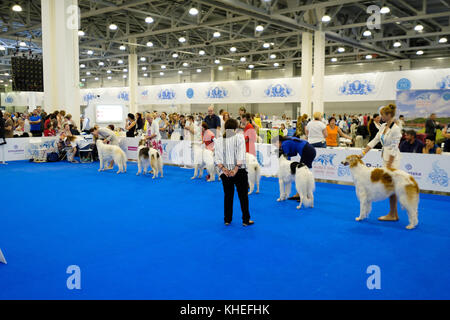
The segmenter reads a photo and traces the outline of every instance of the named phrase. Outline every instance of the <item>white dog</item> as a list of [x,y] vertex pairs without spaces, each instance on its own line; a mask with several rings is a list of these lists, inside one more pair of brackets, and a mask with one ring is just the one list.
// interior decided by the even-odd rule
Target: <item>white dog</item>
[[216,172],[214,162],[214,154],[212,151],[202,147],[201,145],[193,143],[194,163],[194,169],[195,167],[194,175],[191,179],[201,178],[203,177],[204,168],[206,169],[210,177],[208,182],[214,182],[215,180]]
[[297,207],[297,209],[301,209],[302,203],[306,207],[314,208],[314,200],[315,182],[313,174],[309,168],[305,164],[301,163],[297,165],[295,176],[295,183],[297,191],[300,197],[300,203]]
[[259,193],[260,191],[261,169],[259,164],[255,156],[249,153],[246,153],[246,161],[248,173],[248,180],[250,188],[248,195],[249,193],[249,195],[253,193],[255,185],[256,185],[256,193]]
[[138,171],[137,175],[141,174],[143,168],[143,173],[144,175],[148,173],[148,168],[151,167],[153,171],[153,179],[157,178],[160,172],[163,179],[163,161],[161,156],[158,150],[151,148],[145,147],[145,140],[142,140],[139,145],[138,152]]
[[394,194],[396,194],[400,203],[408,212],[409,224],[406,228],[411,229],[415,228],[418,223],[418,214],[419,188],[417,182],[412,176],[401,170],[386,168],[379,168],[375,169],[366,167],[358,155],[352,155],[347,157],[343,165],[350,166],[350,171],[353,177],[357,195],[360,202],[360,216],[355,220],[360,221],[366,219],[369,215],[372,206],[372,202],[376,201],[380,201],[390,197]]
[[293,161],[289,161],[284,154],[281,154],[279,158],[279,168],[278,175],[280,191],[280,197],[276,201],[284,201],[289,198],[291,191],[292,183],[295,179],[295,169],[294,172],[291,168],[297,166]]
[[127,169],[127,157],[125,153],[119,146],[113,145],[104,144],[102,140],[98,139],[96,143],[97,147],[100,164],[99,172],[104,171],[104,163],[107,161],[113,160],[117,165],[119,169],[117,174],[121,173],[125,173]]

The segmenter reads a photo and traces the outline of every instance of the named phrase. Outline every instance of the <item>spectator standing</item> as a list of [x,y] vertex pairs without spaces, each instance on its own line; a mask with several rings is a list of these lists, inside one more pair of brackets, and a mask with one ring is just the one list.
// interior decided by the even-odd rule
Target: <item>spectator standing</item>
[[127,123],[125,129],[127,130],[126,135],[127,137],[131,137],[131,138],[135,137],[136,133],[136,125],[135,116],[131,113],[129,113],[127,119]]
[[[373,117],[369,123],[368,129],[370,138],[369,139],[371,142],[376,136],[381,126],[381,124],[380,122],[381,118],[379,114],[374,114]],[[382,148],[381,143],[379,143],[373,148],[376,149],[380,149]]]
[[163,151],[162,149],[160,129],[158,123],[153,117],[151,114],[147,114],[146,116],[147,124],[148,122],[146,133],[146,138],[148,147],[150,147],[159,151],[162,156]]
[[426,121],[425,128],[425,132],[427,135],[428,136],[432,136],[436,137],[436,133],[437,129],[441,129],[442,128],[436,120],[436,114],[432,113],[430,116],[430,118]]
[[207,124],[209,129],[213,131],[213,133],[217,136],[221,131],[221,122],[220,118],[216,115],[214,113],[214,108],[215,107],[211,106],[209,107],[208,108],[208,114],[205,118],[204,120]]
[[40,115],[38,113],[38,109],[34,109],[33,113],[29,120],[30,124],[30,131],[34,138],[35,137],[40,137],[42,136],[41,125],[42,119]]
[[308,136],[308,141],[313,147],[318,148],[326,148],[326,142],[327,132],[326,125],[321,121],[322,117],[322,113],[316,111],[313,116],[314,120],[309,122],[305,129],[307,138]]
[[244,135],[246,147],[246,152],[256,156],[256,150],[255,145],[257,138],[256,131],[251,123],[251,116],[248,112],[242,116],[241,123],[244,128]]
[[332,117],[329,119],[329,123],[326,128],[327,132],[326,141],[328,147],[336,147],[340,144],[338,144],[338,140],[339,136],[341,136],[347,139],[352,140],[351,137],[343,133],[341,129],[337,126],[336,125],[336,118]]
[[14,122],[12,118],[11,119],[11,114],[7,112],[6,111],[3,117],[5,122],[4,123],[4,137],[7,138],[13,138],[14,136]]

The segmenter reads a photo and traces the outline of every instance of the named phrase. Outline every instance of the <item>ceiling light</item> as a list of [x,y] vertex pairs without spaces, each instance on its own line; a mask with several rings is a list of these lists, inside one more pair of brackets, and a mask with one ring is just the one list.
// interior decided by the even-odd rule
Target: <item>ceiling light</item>
[[81,64],[80,67],[81,68],[85,68],[86,67],[85,64]]
[[87,80],[83,78],[83,79],[80,80],[83,82],[85,82]]
[[7,71],[6,73],[5,71],[4,76],[9,76],[10,75]]
[[401,42],[398,41],[394,43],[393,46],[393,47],[397,48],[401,46],[402,45]]
[[87,73],[86,71],[86,75],[90,76],[91,74],[92,73],[88,71]]
[[254,64],[253,66],[252,64],[248,66],[249,69],[253,69],[254,68]]
[[221,35],[221,33],[219,32],[214,32],[213,35],[214,38],[219,38]]
[[345,52],[345,48],[341,47],[339,47],[338,50],[338,52],[342,53]]
[[128,69],[124,68],[126,69],[123,69],[123,72],[126,73],[128,72]]
[[186,38],[185,37],[181,37],[177,40],[181,43],[185,43],[186,42]]
[[195,16],[199,13],[199,10],[196,8],[194,7],[190,9],[189,12],[190,15]]
[[161,69],[166,69],[166,66],[165,65],[161,65]]
[[94,80],[97,81],[100,79],[97,77],[95,77]]
[[178,58],[180,56],[176,53],[175,53],[171,56],[174,58]]
[[160,72],[160,76],[164,76],[164,72]]
[[143,75],[144,77],[148,77],[148,73],[144,73]]
[[201,73],[203,71],[201,69],[197,69],[196,71],[197,73]]
[[100,66],[104,66],[104,62],[99,62],[98,65]]
[[230,50],[232,52],[236,52],[237,50],[237,48],[235,47],[231,47]]
[[14,12],[20,12],[22,11],[22,7],[19,5],[17,4],[13,6],[12,9]]
[[443,37],[439,39],[439,43],[447,43],[447,41],[448,41],[446,37]]
[[365,32],[364,30],[363,36],[368,37],[370,37],[372,34],[370,30],[366,30]]
[[188,67],[190,65],[186,62],[184,62],[183,65],[184,67]]
[[414,30],[419,32],[422,31],[423,31],[424,27],[421,25],[419,24],[415,26],[414,29]]
[[200,50],[199,53],[199,55],[205,55],[205,51],[204,50]]
[[118,59],[118,64],[123,64],[124,62],[124,61],[120,59],[119,61]]
[[261,25],[257,25],[255,28],[256,31],[258,32],[262,32],[264,29],[265,28]]
[[110,80],[113,78],[110,76],[108,76],[107,79]]
[[123,75],[123,79],[127,79],[127,75]]
[[332,59],[331,57],[331,62],[337,62],[338,59],[334,57]]
[[85,32],[83,30],[79,30],[78,33],[79,36],[85,36]]
[[184,71],[180,70],[179,69],[178,74],[183,74],[183,72]]
[[145,66],[141,68],[144,72],[145,71],[147,70],[147,66],[146,68]]
[[218,69],[220,71],[224,70],[223,69],[223,66],[219,66]]
[[145,62],[146,61],[146,57],[141,57],[140,60],[141,62]]
[[19,46],[24,47],[26,47],[27,46],[25,42],[21,41],[19,44]]
[[420,50],[415,53],[418,55],[422,55],[425,53],[421,50]]
[[111,74],[113,72],[110,70],[105,71],[108,73],[106,74]]
[[266,49],[270,47],[270,44],[268,43],[264,43],[263,45],[264,49],[265,47]]
[[371,55],[367,55],[364,57],[368,60],[372,59],[374,57]]
[[126,50],[126,46],[122,45],[118,48],[122,51],[125,51]]
[[146,23],[150,24],[154,22],[154,19],[151,17],[146,17],[145,20]]
[[381,8],[380,13],[382,14],[386,14],[390,12],[390,11],[389,7],[385,6]]
[[118,26],[115,24],[110,24],[109,27],[109,29],[114,31],[118,29]]
[[241,57],[240,60],[241,62],[245,62],[247,60],[246,57]]
[[220,60],[218,59],[217,59],[213,62],[216,64],[220,64]]
[[89,55],[93,55],[94,52],[92,50],[88,50],[87,53]]
[[0,45],[0,51],[4,51],[7,49],[2,45]]
[[146,46],[149,47],[153,47],[153,43],[149,41],[150,42],[147,42]]
[[278,67],[279,65],[280,64],[276,62],[275,64],[274,62],[274,67]]
[[275,54],[271,54],[270,57],[270,59],[275,59],[276,57],[276,55]]
[[326,22],[330,22],[331,21],[331,17],[327,15],[324,15],[321,20],[326,23]]

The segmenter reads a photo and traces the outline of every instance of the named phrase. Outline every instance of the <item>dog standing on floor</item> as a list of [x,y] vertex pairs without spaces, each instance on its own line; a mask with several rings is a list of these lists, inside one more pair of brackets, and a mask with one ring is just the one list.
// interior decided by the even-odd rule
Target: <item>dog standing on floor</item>
[[113,160],[117,165],[119,169],[117,174],[122,173],[126,173],[127,167],[127,157],[125,153],[119,146],[106,144],[101,140],[99,138],[96,142],[100,164],[99,172],[100,172],[105,170],[104,165],[106,161]]
[[292,173],[291,165],[296,166],[294,162],[287,159],[286,155],[280,153],[279,160],[279,168],[278,175],[280,191],[280,197],[276,200],[280,202],[288,199],[291,192],[292,183],[295,179],[295,169]]
[[140,175],[143,168],[143,173],[145,176],[148,172],[148,168],[151,167],[153,171],[153,179],[157,178],[160,172],[163,179],[163,162],[162,158],[160,154],[156,149],[150,148],[145,146],[145,140],[141,140],[139,144],[138,153],[138,170],[137,175]]
[[202,147],[201,145],[193,143],[194,163],[194,169],[195,167],[194,176],[190,179],[193,180],[197,178],[197,177],[201,179],[203,176],[204,169],[206,169],[210,177],[208,182],[215,182],[216,171],[214,161],[214,154],[212,151]]
[[407,173],[401,170],[386,168],[367,168],[361,159],[358,155],[352,155],[347,157],[342,164],[350,167],[350,171],[353,177],[357,196],[360,202],[360,214],[356,221],[362,221],[368,217],[372,208],[372,202],[376,201],[380,201],[390,197],[395,193],[402,207],[406,209],[408,214],[409,222],[407,229],[414,229],[418,224],[419,187],[415,179]]
[[250,189],[248,195],[252,194],[254,190],[255,184],[256,186],[256,193],[258,194],[260,191],[261,169],[261,168],[255,156],[249,153],[246,153],[246,161],[248,173],[248,180]]

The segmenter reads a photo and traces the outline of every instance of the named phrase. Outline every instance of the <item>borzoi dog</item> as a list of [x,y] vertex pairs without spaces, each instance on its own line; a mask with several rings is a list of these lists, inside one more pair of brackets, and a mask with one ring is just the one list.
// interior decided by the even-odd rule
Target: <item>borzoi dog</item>
[[313,175],[307,166],[302,163],[287,160],[286,155],[281,154],[279,160],[279,170],[278,174],[280,190],[280,198],[276,201],[283,201],[289,198],[292,182],[295,181],[297,191],[300,197],[300,203],[297,209],[300,209],[303,203],[307,207],[314,207],[314,198],[313,194],[315,189],[315,183]]
[[256,193],[259,193],[260,191],[261,169],[261,168],[255,156],[249,153],[246,153],[246,162],[248,173],[248,180],[250,188],[248,195],[249,193],[249,195],[253,193],[255,185],[256,185]]
[[161,156],[158,150],[151,148],[145,146],[145,140],[141,140],[139,144],[138,153],[138,170],[137,175],[140,175],[143,168],[143,173],[145,176],[148,172],[148,168],[151,167],[153,171],[153,179],[157,178],[160,172],[163,179],[163,161]]
[[100,172],[105,170],[104,165],[106,161],[113,160],[117,165],[119,169],[117,174],[121,173],[125,173],[127,169],[127,157],[124,151],[118,146],[105,144],[102,140],[98,139],[96,143],[100,163],[100,167],[98,171]]
[[194,162],[194,169],[195,167],[194,175],[191,180],[198,178],[202,178],[203,176],[204,169],[206,169],[210,177],[208,182],[215,182],[216,171],[214,161],[214,154],[212,151],[202,147],[203,146],[195,143],[193,144]]
[[353,177],[357,196],[360,202],[360,216],[355,220],[361,221],[369,217],[372,206],[372,202],[376,201],[380,201],[390,197],[395,193],[402,207],[407,210],[409,221],[409,225],[405,228],[412,229],[418,225],[418,214],[419,188],[415,179],[407,173],[401,170],[386,168],[379,168],[375,169],[366,167],[361,159],[358,155],[352,155],[347,157],[343,165],[350,166],[350,171]]

